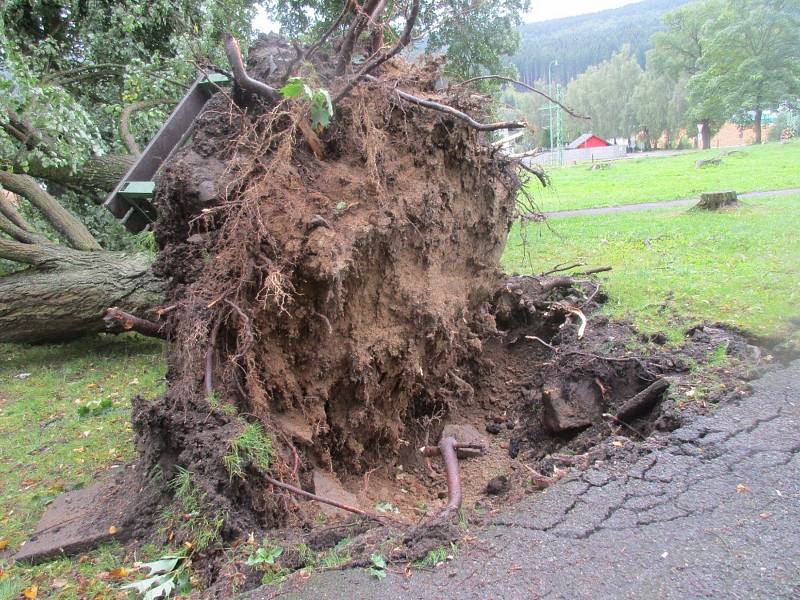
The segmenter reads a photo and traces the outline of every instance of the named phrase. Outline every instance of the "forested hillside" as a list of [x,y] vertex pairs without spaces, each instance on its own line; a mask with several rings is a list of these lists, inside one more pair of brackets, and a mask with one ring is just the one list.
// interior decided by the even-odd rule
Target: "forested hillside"
[[558,65],[552,68],[553,79],[565,83],[585,71],[589,66],[597,64],[609,58],[625,44],[629,44],[640,65],[644,66],[645,51],[649,48],[651,35],[661,27],[661,16],[681,5],[685,4],[690,0],[647,0],[616,9],[550,21],[523,24],[520,28],[521,42],[513,61],[525,81],[546,80],[548,64],[554,59],[558,60]]

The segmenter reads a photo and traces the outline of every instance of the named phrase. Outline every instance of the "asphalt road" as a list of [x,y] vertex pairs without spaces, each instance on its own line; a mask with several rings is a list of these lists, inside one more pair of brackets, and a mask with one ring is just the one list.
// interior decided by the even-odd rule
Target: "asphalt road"
[[[635,460],[610,462],[567,477],[545,492],[533,496],[494,519],[454,561],[432,571],[416,571],[409,579],[391,573],[381,582],[361,570],[313,574],[298,591],[280,590],[280,598],[347,600],[352,599],[529,599],[533,598],[596,599],[628,598],[645,599],[800,599],[800,360],[755,382],[753,396],[721,407],[711,416],[703,417],[667,436],[660,447]],[[263,587],[248,598],[272,599],[278,590]]]

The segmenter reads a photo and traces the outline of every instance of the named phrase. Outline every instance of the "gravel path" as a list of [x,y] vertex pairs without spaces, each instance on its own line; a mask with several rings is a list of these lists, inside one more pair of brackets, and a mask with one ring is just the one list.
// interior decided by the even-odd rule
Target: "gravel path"
[[[604,215],[629,212],[686,207],[696,204],[701,199],[695,198],[677,200],[634,204],[616,206],[547,212],[543,214],[549,219],[557,219],[583,216]],[[768,197],[778,197],[796,194],[800,194],[800,187],[790,189],[753,192],[737,194],[740,199],[750,199]]]

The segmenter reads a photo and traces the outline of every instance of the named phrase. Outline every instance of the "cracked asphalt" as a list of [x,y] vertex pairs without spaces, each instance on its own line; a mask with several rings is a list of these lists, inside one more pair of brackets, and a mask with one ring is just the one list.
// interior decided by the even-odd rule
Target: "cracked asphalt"
[[[721,406],[713,415],[699,418],[670,434],[665,445],[634,461],[611,463],[570,474],[544,493],[534,494],[489,522],[453,561],[431,571],[415,571],[410,579],[391,572],[382,582],[359,570],[314,574],[297,593],[284,590],[280,597],[346,600],[353,598],[409,599],[626,598],[660,599],[719,598],[800,598],[800,360],[755,382],[753,396]],[[264,587],[249,598],[271,598],[277,590]]]

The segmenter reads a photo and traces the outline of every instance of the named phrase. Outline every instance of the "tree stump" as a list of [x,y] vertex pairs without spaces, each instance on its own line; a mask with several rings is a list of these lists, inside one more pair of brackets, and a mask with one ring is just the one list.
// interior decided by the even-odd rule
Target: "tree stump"
[[720,165],[722,161],[721,158],[713,158],[711,159],[697,160],[695,163],[695,168],[698,169],[703,168],[707,166],[715,166]]
[[696,208],[707,210],[717,210],[729,206],[738,204],[737,193],[734,191],[724,191],[722,192],[703,193],[700,200],[696,206]]

